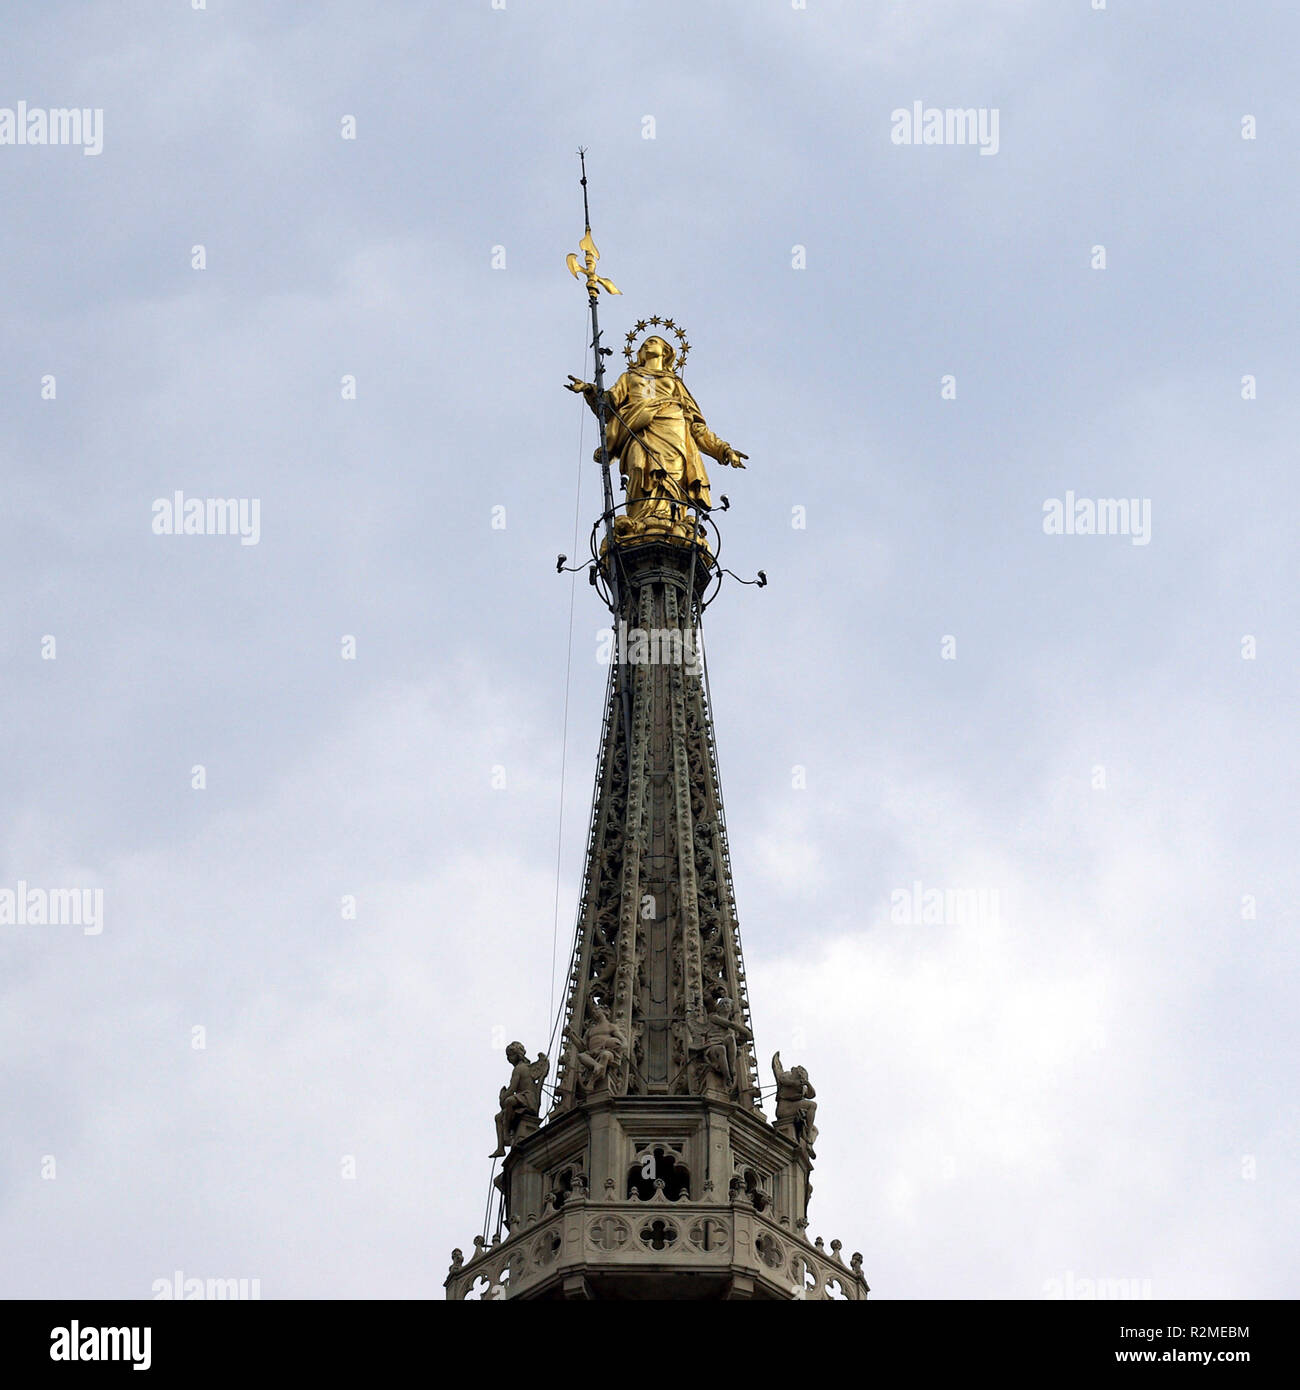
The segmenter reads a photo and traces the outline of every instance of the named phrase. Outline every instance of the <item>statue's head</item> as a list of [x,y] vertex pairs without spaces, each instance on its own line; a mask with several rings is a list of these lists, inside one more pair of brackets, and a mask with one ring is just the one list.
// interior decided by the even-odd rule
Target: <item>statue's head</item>
[[507,1060],[513,1065],[526,1060],[527,1058],[527,1051],[521,1042],[513,1041],[507,1046],[506,1053]]
[[714,1005],[715,1013],[719,1014],[725,1018],[730,1017],[732,1010],[732,1002],[727,996],[721,996],[716,1000]]
[[797,1065],[791,1069],[793,1076],[805,1085],[808,1080],[808,1073],[805,1067],[801,1065]]
[[594,1022],[607,1022],[610,1017],[610,1011],[602,1004],[598,1002],[593,1002],[590,1011]]
[[637,355],[637,364],[657,370],[671,370],[675,359],[675,352],[672,346],[662,338],[652,335],[643,342]]

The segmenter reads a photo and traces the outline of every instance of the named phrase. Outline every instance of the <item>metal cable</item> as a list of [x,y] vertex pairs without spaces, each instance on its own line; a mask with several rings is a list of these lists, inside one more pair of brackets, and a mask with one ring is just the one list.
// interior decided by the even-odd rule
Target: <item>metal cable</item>
[[[569,711],[570,704],[573,631],[576,601],[576,571],[571,581],[567,642],[565,687],[558,815],[550,986],[547,1017],[555,1017],[555,976],[561,880]],[[583,470],[583,439],[585,432],[585,414],[580,419],[578,447],[578,474],[575,501],[573,550],[577,552],[581,512],[581,486]],[[548,1044],[548,1057],[554,1044],[554,1029]]]

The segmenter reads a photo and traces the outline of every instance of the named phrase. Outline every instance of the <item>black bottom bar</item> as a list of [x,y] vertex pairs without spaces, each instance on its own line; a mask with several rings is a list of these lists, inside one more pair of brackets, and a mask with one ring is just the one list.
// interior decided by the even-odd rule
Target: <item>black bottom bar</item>
[[[502,1327],[544,1328],[520,1302],[514,1310],[491,1310],[482,1323],[473,1308],[441,1302],[171,1301],[17,1301],[1,1304],[0,1375],[20,1371],[15,1387],[49,1376],[65,1379],[77,1367],[97,1375],[124,1373],[143,1383],[148,1375],[167,1383],[195,1373],[232,1374],[254,1370],[320,1370],[335,1383],[351,1372],[373,1381],[374,1373],[409,1366],[438,1376],[447,1366],[448,1343],[483,1353],[498,1345]],[[879,1367],[900,1359],[920,1369],[964,1371],[982,1377],[1012,1370],[1037,1378],[1110,1369],[1126,1374],[1168,1365],[1240,1369],[1293,1363],[1295,1303],[1280,1301],[889,1302],[875,1299],[807,1322],[798,1312],[762,1325],[779,1347],[789,1327],[820,1340],[797,1345],[821,1358],[841,1339],[849,1360],[843,1369]],[[661,1337],[663,1324],[643,1310],[625,1327],[650,1341]],[[563,1324],[564,1315],[552,1308],[545,1326],[553,1336]],[[575,1335],[590,1328],[590,1311],[574,1322]],[[709,1325],[716,1333],[721,1327],[715,1311]]]

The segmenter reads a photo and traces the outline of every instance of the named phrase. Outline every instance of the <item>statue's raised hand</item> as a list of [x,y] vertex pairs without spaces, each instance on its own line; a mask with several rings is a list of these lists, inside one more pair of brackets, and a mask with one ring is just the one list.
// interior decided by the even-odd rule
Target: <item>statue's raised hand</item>
[[726,463],[733,467],[742,469],[746,466],[741,460],[747,459],[748,455],[734,449],[729,448]]
[[579,394],[582,394],[589,397],[593,396],[596,388],[593,384],[586,383],[569,373],[568,380],[565,384],[567,389]]

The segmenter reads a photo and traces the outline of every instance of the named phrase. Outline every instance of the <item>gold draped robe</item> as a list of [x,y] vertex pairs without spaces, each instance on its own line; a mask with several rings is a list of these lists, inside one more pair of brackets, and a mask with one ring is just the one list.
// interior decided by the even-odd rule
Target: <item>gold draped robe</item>
[[695,515],[680,505],[673,516],[673,503],[692,503],[711,507],[710,484],[700,454],[729,462],[732,448],[709,430],[693,397],[675,373],[636,365],[622,374],[607,395],[608,413],[606,436],[607,452],[618,459],[627,502],[627,523],[618,529],[639,532],[664,532],[689,539]]

